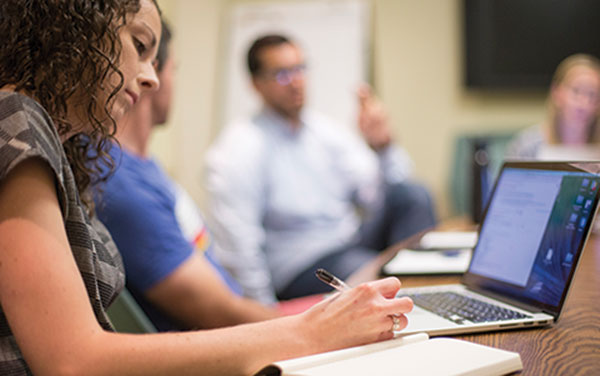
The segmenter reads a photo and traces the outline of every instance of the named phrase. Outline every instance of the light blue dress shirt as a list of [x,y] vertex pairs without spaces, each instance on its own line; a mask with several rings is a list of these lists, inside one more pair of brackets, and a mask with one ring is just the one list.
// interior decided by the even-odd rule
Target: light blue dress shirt
[[412,173],[413,163],[402,148],[390,147],[378,154],[372,151],[359,135],[346,128],[337,125],[321,115],[307,112],[303,113],[301,126],[295,129],[283,118],[271,110],[265,109],[248,121],[233,123],[225,129],[207,154],[207,187],[210,196],[208,207],[210,224],[216,240],[216,255],[241,284],[245,295],[266,303],[275,301],[275,291],[282,289],[302,271],[321,258],[355,241],[361,221],[358,209],[365,211],[376,210],[383,204],[383,181],[400,182]]

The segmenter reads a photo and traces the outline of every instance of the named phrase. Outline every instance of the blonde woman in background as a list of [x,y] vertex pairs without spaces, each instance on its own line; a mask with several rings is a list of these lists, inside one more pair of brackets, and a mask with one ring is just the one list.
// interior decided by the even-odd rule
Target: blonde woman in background
[[508,147],[506,157],[512,159],[573,159],[600,159],[600,60],[590,55],[582,54],[576,54],[568,57],[559,64],[553,76],[548,99],[546,120],[542,123],[526,129],[518,134]]

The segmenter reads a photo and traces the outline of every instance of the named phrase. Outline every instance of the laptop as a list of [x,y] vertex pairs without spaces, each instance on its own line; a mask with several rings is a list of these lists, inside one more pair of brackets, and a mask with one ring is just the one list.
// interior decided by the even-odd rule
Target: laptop
[[411,296],[416,306],[408,315],[408,326],[399,335],[424,332],[432,336],[543,326],[556,322],[562,310],[582,252],[590,232],[592,222],[597,210],[600,190],[600,162],[504,162],[482,218],[477,241],[469,266],[460,284],[400,289],[398,296]]

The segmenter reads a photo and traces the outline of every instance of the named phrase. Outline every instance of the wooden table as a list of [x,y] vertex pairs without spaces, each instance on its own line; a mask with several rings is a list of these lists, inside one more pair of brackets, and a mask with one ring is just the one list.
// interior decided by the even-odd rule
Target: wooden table
[[[542,328],[456,336],[457,338],[520,353],[523,364],[523,375],[600,375],[600,234],[590,238],[583,253],[562,314],[557,322],[548,327]],[[378,278],[381,266],[400,249],[415,241],[416,237],[399,244],[383,252],[378,258],[355,273],[348,282],[353,284]],[[402,282],[405,287],[435,284],[458,283],[459,277],[402,277]]]

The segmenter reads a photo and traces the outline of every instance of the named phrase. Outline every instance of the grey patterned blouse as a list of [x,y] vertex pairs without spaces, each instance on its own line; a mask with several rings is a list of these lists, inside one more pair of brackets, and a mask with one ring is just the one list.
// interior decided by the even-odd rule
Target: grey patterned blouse
[[[43,108],[35,101],[25,96],[14,93],[0,92],[0,181],[22,161],[36,157],[46,161],[51,168],[56,182],[58,200],[61,208],[64,223],[73,256],[77,264],[98,322],[105,330],[113,330],[105,311],[124,285],[124,272],[121,258],[109,234],[100,222],[94,218],[89,218],[80,199],[72,171],[53,123]],[[0,375],[27,375],[31,373],[16,343],[3,309],[0,306]]]

